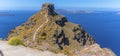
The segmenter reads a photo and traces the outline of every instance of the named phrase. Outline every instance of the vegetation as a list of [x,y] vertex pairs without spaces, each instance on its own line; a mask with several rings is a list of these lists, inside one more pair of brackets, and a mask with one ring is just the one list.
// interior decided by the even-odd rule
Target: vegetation
[[45,40],[46,39],[45,36],[39,36],[39,37],[41,40]]
[[63,52],[63,53],[68,55],[69,53],[70,55],[69,50],[65,49],[61,51]]
[[19,37],[13,37],[9,39],[8,42],[9,45],[17,46],[18,45],[24,45],[24,43],[22,41]]

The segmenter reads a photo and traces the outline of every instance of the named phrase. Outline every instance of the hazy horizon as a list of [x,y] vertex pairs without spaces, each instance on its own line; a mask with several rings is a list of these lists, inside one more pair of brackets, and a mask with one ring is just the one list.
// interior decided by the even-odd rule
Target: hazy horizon
[[0,10],[38,10],[42,7],[40,6],[44,3],[48,3],[47,2],[55,4],[56,9],[71,9],[71,7],[74,11],[75,9],[78,10],[113,10],[120,11],[120,5],[119,7],[120,3],[119,4],[120,0],[96,0],[98,1],[94,0],[90,1],[92,0],[69,0],[71,1],[63,0],[33,0],[35,1],[31,0],[0,0],[0,5],[1,3],[0,8]]
[[[55,9],[59,9],[71,11],[77,11],[81,10],[90,11],[120,11],[120,8],[97,8],[85,7],[55,7]],[[37,11],[41,9],[41,7],[34,7],[30,8],[26,8],[28,9],[21,8],[17,9],[19,8],[15,9],[4,9],[0,10],[1,11],[17,11],[21,10],[26,11]]]

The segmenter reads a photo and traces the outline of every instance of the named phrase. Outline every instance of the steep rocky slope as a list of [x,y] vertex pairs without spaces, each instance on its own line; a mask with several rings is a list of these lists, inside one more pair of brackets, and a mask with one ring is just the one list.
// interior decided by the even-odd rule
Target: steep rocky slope
[[86,47],[84,46],[89,46],[97,43],[95,41],[92,37],[92,36],[87,33],[80,25],[72,23],[67,20],[65,16],[57,14],[54,10],[54,5],[49,3],[46,3],[42,5],[42,9],[37,13],[31,17],[30,18],[27,22],[22,25],[17,27],[9,33],[7,40],[8,40],[13,37],[18,37],[22,39],[25,45],[26,46],[42,50],[47,50],[58,53],[58,52],[62,52],[66,54],[70,54],[70,55],[74,54],[75,51],[79,52],[84,48]]
[[92,44],[94,45],[87,46],[80,50],[80,52],[76,52],[75,51],[74,56],[116,56],[110,49],[106,48],[99,48],[101,47],[97,44]]

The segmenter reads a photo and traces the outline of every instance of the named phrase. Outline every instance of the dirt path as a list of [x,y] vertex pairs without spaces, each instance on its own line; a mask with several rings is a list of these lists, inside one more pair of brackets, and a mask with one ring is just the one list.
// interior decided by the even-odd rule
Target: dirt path
[[2,52],[3,56],[65,56],[64,54],[57,54],[47,51],[41,51],[27,47],[21,46],[12,46],[8,45],[6,41],[0,41],[0,49],[1,53],[0,51],[0,56],[2,56],[1,54]]
[[43,24],[39,26],[35,31],[33,35],[33,41],[35,41],[37,33],[39,30],[39,29],[43,27],[45,23],[47,23],[49,21],[47,17],[47,15],[45,15],[45,16],[46,21],[43,23],[41,23]]

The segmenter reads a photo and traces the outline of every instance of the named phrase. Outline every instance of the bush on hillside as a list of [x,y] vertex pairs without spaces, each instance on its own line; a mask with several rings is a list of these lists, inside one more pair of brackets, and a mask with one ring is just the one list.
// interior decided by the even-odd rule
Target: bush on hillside
[[17,46],[18,45],[24,45],[24,43],[22,41],[19,37],[13,37],[9,39],[8,42],[9,45]]

